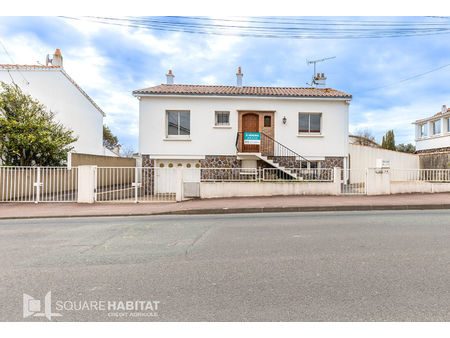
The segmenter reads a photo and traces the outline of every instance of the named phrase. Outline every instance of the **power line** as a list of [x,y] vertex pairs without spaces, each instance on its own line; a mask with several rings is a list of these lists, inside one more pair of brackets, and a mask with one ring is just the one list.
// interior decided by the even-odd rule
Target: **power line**
[[290,18],[286,19],[269,17],[259,18],[252,17],[248,18],[232,18],[188,17],[177,16],[173,17],[129,17],[125,18],[103,17],[62,17],[73,20],[85,20],[104,24],[169,32],[178,32],[194,34],[239,36],[244,37],[306,39],[352,39],[398,37],[418,36],[450,34],[450,21],[438,22],[433,17],[431,21],[425,21],[363,20],[359,19],[345,20],[341,19],[333,20],[328,19]]
[[[0,39],[0,44],[1,44],[6,54],[10,59],[12,63],[12,64],[16,64],[15,63],[13,59],[9,53],[6,47],[2,41]],[[28,81],[18,67],[17,69],[19,73],[23,78],[28,86],[29,82],[30,81]],[[13,78],[11,74],[8,69],[8,73],[13,83],[15,83]]]

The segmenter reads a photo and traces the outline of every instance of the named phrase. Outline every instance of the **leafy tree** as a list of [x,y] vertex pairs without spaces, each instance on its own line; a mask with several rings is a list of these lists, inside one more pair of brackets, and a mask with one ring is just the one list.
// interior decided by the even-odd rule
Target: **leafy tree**
[[54,113],[46,110],[45,106],[41,104],[29,95],[23,93],[21,89],[15,84],[9,85],[0,81],[1,89],[0,94],[0,157],[4,165],[19,166],[56,166],[63,165],[67,158],[67,153],[74,148],[70,145],[79,138],[72,135],[73,131],[65,127],[60,123],[54,120]]
[[382,139],[382,143],[381,147],[385,149],[392,150],[396,151],[395,140],[394,130],[389,130],[386,134]]
[[397,145],[396,149],[400,152],[411,153],[415,153],[416,149],[416,147],[410,143],[408,144],[401,144]]
[[109,149],[113,151],[115,147],[120,146],[118,138],[114,135],[112,133],[110,129],[105,125],[103,125],[103,145]]

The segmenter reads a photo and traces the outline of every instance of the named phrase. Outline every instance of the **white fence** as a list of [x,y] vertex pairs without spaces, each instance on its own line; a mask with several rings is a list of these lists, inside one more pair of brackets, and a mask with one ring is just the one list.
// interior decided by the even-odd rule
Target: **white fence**
[[341,194],[348,195],[367,195],[367,169],[341,169],[341,181],[342,179],[341,188]]
[[391,181],[396,182],[408,182],[412,181],[433,182],[450,182],[450,169],[391,169]]
[[415,192],[450,192],[450,169],[324,169],[236,168],[128,167],[106,167],[82,166],[72,168],[56,167],[0,167],[0,202],[161,202],[180,201],[186,198],[199,197],[268,196],[280,194],[309,195],[339,194],[348,195],[370,195]]
[[70,169],[62,167],[0,167],[0,202],[77,202],[78,180],[78,172],[76,166]]
[[96,181],[95,202],[128,202],[175,201],[176,197],[177,183],[177,168],[134,167],[97,167],[96,172]]

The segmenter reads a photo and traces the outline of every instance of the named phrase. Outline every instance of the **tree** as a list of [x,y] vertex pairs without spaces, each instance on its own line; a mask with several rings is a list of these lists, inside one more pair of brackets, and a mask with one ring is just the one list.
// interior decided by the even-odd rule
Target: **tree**
[[65,127],[60,123],[54,120],[54,113],[46,110],[45,106],[41,104],[29,95],[23,93],[21,89],[15,84],[9,85],[0,81],[1,89],[0,94],[0,157],[4,165],[19,166],[58,166],[63,165],[67,158],[67,153],[74,148],[70,145],[78,139],[78,137],[73,136],[73,131]]
[[115,147],[120,146],[118,138],[114,135],[112,133],[110,129],[105,125],[103,125],[103,145],[109,149],[113,151]]
[[386,134],[382,139],[382,143],[381,147],[385,149],[392,150],[396,151],[395,140],[394,130],[389,130]]
[[132,158],[135,152],[133,148],[130,146],[126,146],[120,151],[120,155],[123,157]]
[[375,140],[375,136],[367,129],[361,130],[363,129],[358,129],[354,135],[355,136],[356,136],[354,143],[362,145],[371,146],[375,146],[379,147]]
[[416,149],[416,147],[410,143],[408,144],[400,144],[396,146],[397,151],[401,152],[410,153],[415,153]]

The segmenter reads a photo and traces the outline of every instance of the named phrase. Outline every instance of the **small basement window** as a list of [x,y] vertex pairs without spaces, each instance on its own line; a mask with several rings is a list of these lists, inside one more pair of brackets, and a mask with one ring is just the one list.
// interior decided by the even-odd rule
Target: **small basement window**
[[218,126],[229,126],[230,124],[230,112],[228,111],[216,111],[215,114],[215,125]]

